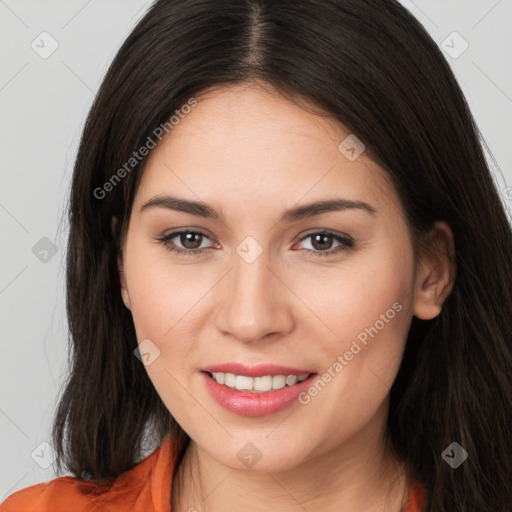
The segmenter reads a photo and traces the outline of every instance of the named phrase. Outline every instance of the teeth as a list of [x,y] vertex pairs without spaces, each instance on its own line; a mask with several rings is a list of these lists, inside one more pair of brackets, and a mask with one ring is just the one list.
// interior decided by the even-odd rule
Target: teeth
[[252,390],[253,388],[253,378],[245,376],[236,376],[235,382],[235,386],[237,390]]
[[253,379],[253,389],[256,391],[266,392],[271,390],[273,385],[273,378],[270,376],[265,376],[261,377],[257,377]]
[[244,391],[267,392],[273,389],[276,390],[284,388],[286,386],[292,386],[299,382],[301,382],[308,378],[310,374],[294,375],[282,375],[255,377],[256,378],[240,375],[235,375],[231,373],[215,372],[211,374],[214,380],[218,383],[237,390]]
[[275,389],[280,389],[286,386],[286,377],[281,375],[277,375],[273,377],[273,381],[272,388]]
[[236,379],[235,375],[230,373],[226,373],[224,376],[224,385],[225,385],[231,388],[235,388],[236,384]]
[[290,375],[286,377],[285,381],[288,386],[291,386],[297,383],[298,381],[298,377],[294,375]]

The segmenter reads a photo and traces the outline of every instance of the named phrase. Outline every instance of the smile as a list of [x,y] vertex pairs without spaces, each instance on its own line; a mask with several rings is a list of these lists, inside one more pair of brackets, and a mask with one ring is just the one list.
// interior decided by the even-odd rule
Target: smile
[[228,411],[241,416],[259,417],[275,413],[289,407],[296,401],[302,406],[297,398],[310,387],[318,374],[313,373],[288,374],[249,376],[217,371],[213,372],[202,370],[200,374],[207,391],[214,401]]

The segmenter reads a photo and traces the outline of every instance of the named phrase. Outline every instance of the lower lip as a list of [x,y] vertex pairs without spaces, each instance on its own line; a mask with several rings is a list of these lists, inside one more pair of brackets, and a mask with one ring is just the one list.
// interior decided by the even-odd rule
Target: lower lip
[[267,392],[257,392],[241,391],[219,384],[207,373],[201,371],[207,390],[215,401],[229,411],[242,416],[263,416],[283,410],[297,400],[298,396],[309,388],[317,374],[315,373],[303,381],[292,386],[287,386],[278,390],[274,390]]

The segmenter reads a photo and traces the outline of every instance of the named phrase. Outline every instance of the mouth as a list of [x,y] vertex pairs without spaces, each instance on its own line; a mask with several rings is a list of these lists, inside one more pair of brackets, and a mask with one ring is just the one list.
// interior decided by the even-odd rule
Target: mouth
[[[310,387],[318,374],[311,371],[272,366],[244,369],[237,365],[223,365],[222,370],[233,370],[237,372],[222,371],[217,367],[203,369],[200,373],[207,391],[216,402],[229,412],[242,416],[263,416],[275,413],[284,409],[299,401],[298,397]],[[254,375],[246,375],[250,372]]]

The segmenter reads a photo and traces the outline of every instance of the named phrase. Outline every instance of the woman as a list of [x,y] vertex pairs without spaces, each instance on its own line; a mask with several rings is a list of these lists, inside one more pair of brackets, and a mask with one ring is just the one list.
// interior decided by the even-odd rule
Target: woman
[[[63,464],[73,474],[19,491],[3,502],[2,511],[26,510],[277,511],[508,511],[512,509],[511,403],[512,233],[486,163],[474,121],[448,64],[420,24],[397,1],[343,0],[159,1],[155,3],[126,40],[107,73],[87,120],[76,161],[71,193],[67,280],[68,314],[73,346],[73,366],[55,418],[54,439],[60,470]],[[155,450],[143,459],[144,447]]]

